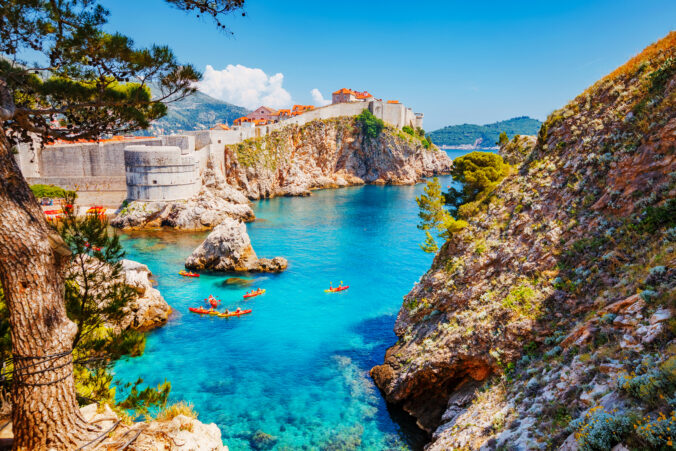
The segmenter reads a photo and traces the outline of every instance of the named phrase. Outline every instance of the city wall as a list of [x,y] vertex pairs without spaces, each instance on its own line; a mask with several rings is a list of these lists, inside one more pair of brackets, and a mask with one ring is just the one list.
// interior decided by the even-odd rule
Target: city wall
[[[291,125],[303,125],[311,121],[344,116],[356,116],[366,108],[377,117],[397,128],[407,125],[415,127],[422,127],[422,115],[417,115],[403,104],[391,104],[376,100],[365,102],[337,103],[311,110],[278,123],[260,126],[245,125],[233,127],[229,130],[206,130],[187,132],[181,135],[141,138],[122,141],[110,141],[95,143],[56,144],[41,148],[39,144],[32,145],[22,144],[14,156],[29,184],[49,184],[84,193],[92,193],[85,198],[96,198],[96,193],[105,193],[111,203],[120,202],[125,198],[145,200],[173,200],[190,197],[199,189],[199,180],[193,182],[206,167],[211,155],[215,168],[225,171],[223,146],[235,144],[244,140],[264,136],[273,131]],[[127,158],[124,150],[134,146],[163,147],[176,147],[184,157],[189,154],[191,168],[174,166],[162,169],[159,160],[153,164],[140,164],[135,169],[137,160]],[[157,166],[157,175],[152,181],[149,174],[153,172],[148,166]],[[170,173],[181,172],[178,178]],[[140,176],[137,170],[145,175]]]

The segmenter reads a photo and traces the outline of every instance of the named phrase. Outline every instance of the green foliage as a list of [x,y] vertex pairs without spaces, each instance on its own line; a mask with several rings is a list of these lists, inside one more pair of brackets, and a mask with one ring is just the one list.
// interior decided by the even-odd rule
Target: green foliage
[[[72,253],[66,266],[65,275],[65,300],[67,316],[79,327],[73,342],[74,372],[77,397],[80,403],[102,402],[113,403],[115,391],[109,387],[113,378],[110,368],[112,362],[124,355],[142,355],[145,344],[145,335],[133,330],[126,330],[119,326],[125,315],[124,309],[137,295],[125,282],[120,261],[125,255],[116,235],[109,233],[107,221],[95,215],[76,217],[73,208],[65,210],[64,219],[55,227]],[[0,355],[5,359],[11,357],[11,345],[9,321],[9,314],[0,289]],[[66,195],[66,202],[71,204],[74,200],[72,195]]]
[[[51,2],[27,0],[15,0],[0,3],[0,79],[7,82],[2,88],[4,94],[15,102],[16,109],[10,109],[14,116],[3,123],[6,135],[12,144],[32,141],[29,132],[38,133],[45,143],[57,138],[69,140],[98,137],[148,127],[151,121],[164,115],[167,110],[165,103],[170,100],[177,100],[196,91],[192,84],[201,76],[192,66],[178,63],[168,47],[155,45],[148,48],[136,48],[131,39],[118,33],[104,32],[109,12],[96,1],[84,0],[71,0],[67,2]],[[160,87],[161,93],[156,99],[152,97],[149,87],[153,83]],[[22,60],[28,53],[33,60],[44,62],[36,67]],[[175,0],[187,9],[186,0]]]
[[668,57],[660,67],[649,75],[650,85],[650,94],[655,95],[661,94],[663,92],[667,82],[676,74],[676,58],[672,57]]
[[151,387],[147,387],[139,391],[139,386],[143,383],[143,379],[139,378],[134,384],[127,383],[121,387],[124,392],[129,391],[125,399],[116,405],[120,408],[132,412],[135,417],[143,416],[150,417],[153,412],[158,412],[166,408],[168,398],[171,388],[170,382],[166,381],[160,384],[155,388]]
[[672,410],[668,418],[664,413],[660,412],[656,418],[645,417],[636,421],[634,428],[635,434],[640,441],[650,446],[650,449],[663,450],[672,450],[676,449],[676,411]]
[[356,118],[356,123],[360,128],[362,133],[367,140],[376,139],[380,134],[384,128],[384,122],[373,115],[368,109],[364,109]]
[[439,249],[433,237],[429,230],[435,231],[442,238],[447,239],[467,226],[467,222],[453,218],[444,206],[444,198],[441,191],[441,186],[439,180],[435,177],[427,183],[422,195],[415,199],[419,207],[419,214],[420,222],[418,226],[419,229],[426,231],[426,240],[421,246],[425,252],[435,252]]
[[497,144],[501,146],[505,145],[508,141],[509,143],[509,138],[506,132],[502,131],[499,136]]
[[621,441],[631,428],[631,421],[627,416],[611,411],[607,411],[600,405],[589,410],[584,417],[578,419],[571,422],[570,426],[575,429],[575,437],[581,451],[601,451],[608,450]]
[[540,317],[541,309],[540,305],[536,303],[536,292],[530,284],[526,283],[522,283],[512,288],[502,302],[503,307],[511,310],[522,316],[533,319]]
[[467,124],[448,126],[430,133],[430,135],[438,145],[456,146],[466,144],[473,144],[477,139],[481,139],[484,146],[489,146],[499,141],[501,132],[506,134],[508,138],[518,135],[535,135],[542,124],[540,121],[525,116],[483,125]]
[[666,201],[662,206],[649,206],[645,211],[640,223],[645,232],[652,233],[663,227],[668,228],[676,226],[676,199],[672,198]]
[[402,127],[402,131],[412,136],[416,136],[416,134],[415,130],[411,127],[407,125],[406,125]]
[[77,195],[75,191],[71,191],[52,185],[37,184],[29,186],[36,198],[39,199],[44,197],[51,198],[62,198],[64,199],[68,197],[75,199]]
[[434,238],[430,233],[429,231],[426,231],[426,238],[423,244],[420,245],[422,250],[425,252],[430,253],[436,253],[439,249],[437,244]]
[[454,180],[462,184],[462,190],[452,188],[444,195],[446,203],[458,211],[459,216],[466,218],[471,217],[477,210],[478,204],[466,207],[462,210],[458,210],[461,205],[476,202],[480,203],[486,201],[499,182],[510,173],[510,167],[499,154],[475,151],[454,160],[451,174]]
[[641,374],[631,373],[632,374],[625,373],[621,374],[618,379],[618,386],[635,398],[653,406],[657,406],[666,404],[667,400],[676,393],[676,356],[672,356],[659,366],[642,365],[645,369]]

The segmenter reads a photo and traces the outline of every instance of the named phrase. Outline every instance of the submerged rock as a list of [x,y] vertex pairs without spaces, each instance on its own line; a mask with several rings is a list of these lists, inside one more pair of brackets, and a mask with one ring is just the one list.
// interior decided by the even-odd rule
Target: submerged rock
[[240,286],[246,286],[251,285],[255,283],[255,279],[248,279],[237,277],[231,277],[221,282],[222,287],[223,286],[233,286],[231,285]]
[[200,270],[230,271],[275,272],[283,271],[288,265],[287,260],[279,256],[272,259],[258,259],[253,248],[244,223],[231,218],[227,218],[210,233],[205,240],[187,259],[185,264],[186,268]]

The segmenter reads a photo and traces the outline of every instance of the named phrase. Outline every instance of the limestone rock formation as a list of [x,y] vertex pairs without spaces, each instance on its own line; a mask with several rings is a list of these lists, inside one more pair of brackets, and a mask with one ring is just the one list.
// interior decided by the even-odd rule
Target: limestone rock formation
[[203,176],[203,185],[199,193],[193,198],[183,201],[161,202],[151,202],[133,201],[123,208],[117,216],[111,221],[111,225],[118,228],[133,229],[168,227],[184,230],[208,230],[221,223],[224,218],[229,217],[235,218],[245,221],[252,221],[255,217],[248,200],[242,193],[225,183],[222,177],[217,176],[212,169],[208,167]]
[[[453,235],[440,250],[428,272],[405,298],[394,328],[400,340],[387,351],[384,364],[372,369],[371,374],[389,402],[398,404],[417,418],[418,424],[433,435],[428,450],[473,449],[610,449],[623,443],[637,449],[666,449],[676,442],[675,435],[646,433],[666,426],[674,410],[673,393],[676,376],[676,251],[676,34],[674,31],[550,116],[536,138],[517,137],[500,150],[514,170],[468,218],[469,226]],[[628,418],[640,418],[634,426]]]
[[157,289],[153,287],[149,277],[152,274],[146,265],[127,259],[121,261],[126,283],[134,288],[139,296],[136,299],[128,304],[125,308],[125,316],[121,325],[122,328],[131,328],[137,330],[146,331],[165,324],[172,310]]
[[[205,424],[194,418],[184,415],[178,415],[170,419],[164,420],[155,420],[130,424],[120,423],[101,443],[103,449],[109,445],[122,445],[138,434],[137,438],[132,442],[133,449],[141,451],[171,450],[182,451],[228,451],[227,447],[223,445],[220,430],[215,423]],[[118,419],[117,415],[107,404],[100,408],[94,403],[81,408],[82,415],[88,422],[100,426],[102,431],[107,430],[114,426]]]
[[258,259],[254,251],[244,223],[231,218],[225,218],[207,237],[203,243],[187,258],[185,265],[188,269],[224,271],[253,272],[279,272],[285,270],[288,265],[287,260],[279,256],[272,259]]
[[363,136],[353,117],[342,117],[331,119],[313,121],[301,126],[291,125],[264,137],[226,146],[225,160],[222,168],[227,181],[231,186],[238,186],[250,200],[278,196],[308,195],[312,189],[331,188],[368,183],[397,184],[413,184],[425,177],[449,172],[452,164],[446,153],[434,147],[426,149],[419,139],[388,126],[373,140]]

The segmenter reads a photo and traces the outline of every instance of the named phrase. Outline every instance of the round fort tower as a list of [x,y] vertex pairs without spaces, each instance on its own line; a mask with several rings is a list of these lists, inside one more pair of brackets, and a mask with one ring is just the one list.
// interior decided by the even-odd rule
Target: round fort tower
[[127,187],[127,196],[129,200],[150,201],[171,201],[187,199],[198,193],[200,186],[198,163],[188,149],[183,151],[178,146],[160,146],[130,145],[124,149],[124,158]]

